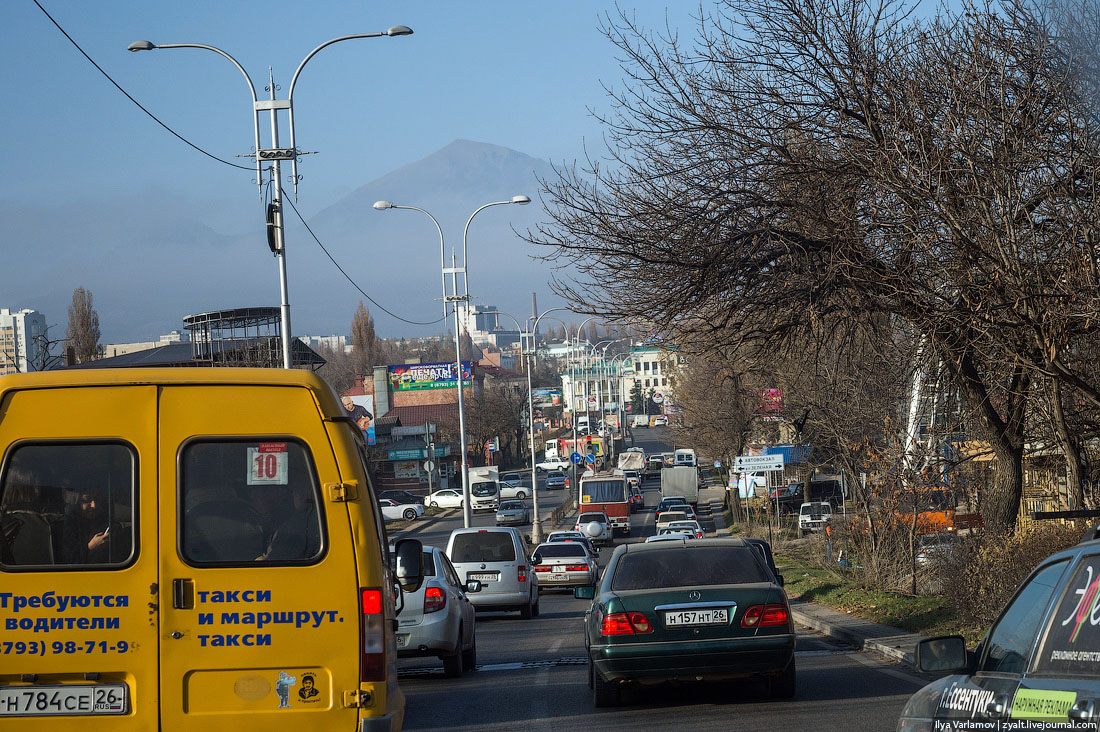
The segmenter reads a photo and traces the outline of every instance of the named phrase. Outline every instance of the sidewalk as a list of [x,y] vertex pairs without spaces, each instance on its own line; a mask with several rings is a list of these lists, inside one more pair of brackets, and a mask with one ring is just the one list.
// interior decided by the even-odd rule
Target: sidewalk
[[[855,618],[846,613],[818,604],[791,599],[792,616],[797,623],[863,650],[874,652],[886,658],[915,668],[914,648],[923,637],[897,628]],[[719,536],[730,536],[729,531],[725,524],[722,508],[725,492],[723,487],[709,487],[700,491],[700,503],[706,501],[715,524],[716,532]]]

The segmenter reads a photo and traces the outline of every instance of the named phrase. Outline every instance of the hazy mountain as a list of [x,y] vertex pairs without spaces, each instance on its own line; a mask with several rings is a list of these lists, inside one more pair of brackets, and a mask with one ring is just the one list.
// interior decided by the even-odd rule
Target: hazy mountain
[[[219,308],[279,304],[278,269],[265,241],[262,207],[180,197],[179,192],[147,191],[141,200],[121,200],[101,190],[104,201],[39,209],[0,203],[9,238],[0,272],[0,306],[43,310],[57,337],[63,337],[72,290],[81,285],[93,291],[105,342],[148,340],[179,327],[185,315]],[[429,321],[441,318],[439,236],[433,224],[417,211],[372,209],[377,199],[424,208],[438,218],[446,238],[448,267],[452,248],[461,256],[463,228],[472,212],[483,204],[523,194],[533,198],[530,206],[495,206],[476,215],[469,233],[470,285],[474,303],[498,305],[521,320],[529,315],[531,291],[538,292],[540,308],[550,307],[547,264],[533,260],[533,248],[523,243],[510,228],[525,231],[543,216],[536,177],[550,174],[549,163],[499,146],[460,140],[424,158],[367,183],[310,218],[308,224],[323,245],[352,278],[381,305],[409,320]],[[360,294],[343,277],[288,206],[286,213],[288,275],[293,331],[297,334],[347,333]],[[414,326],[398,321],[367,301],[381,335],[421,335],[443,331],[444,325]]]

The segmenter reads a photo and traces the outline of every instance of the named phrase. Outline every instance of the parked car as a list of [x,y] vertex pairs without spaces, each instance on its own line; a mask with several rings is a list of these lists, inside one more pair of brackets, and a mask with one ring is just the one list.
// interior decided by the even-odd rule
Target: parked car
[[596,584],[599,570],[595,555],[591,554],[584,544],[578,542],[564,541],[562,542],[549,542],[538,545],[532,555],[540,560],[534,571],[539,575],[539,586],[540,590],[556,587],[569,587]]
[[798,525],[801,535],[804,536],[811,532],[824,530],[825,526],[831,522],[833,513],[831,505],[827,502],[809,502],[801,504],[799,512]]
[[668,420],[667,416],[662,415],[658,415],[651,418],[651,425],[655,427],[660,426],[668,426]]
[[1096,610],[1097,585],[1100,574],[1100,541],[1094,540],[1096,529],[1091,529],[1079,545],[1054,554],[1042,561],[1015,593],[974,651],[969,651],[962,636],[948,636],[925,639],[916,645],[916,667],[925,672],[945,675],[916,692],[905,705],[897,730],[942,729],[1080,729],[1096,726],[1095,706],[1100,694],[1100,667],[1096,662],[1096,649],[1100,647],[1100,614]]
[[387,490],[379,493],[378,496],[379,499],[390,499],[395,501],[400,504],[405,503],[419,503],[423,504],[426,497],[417,495],[405,490]]
[[400,520],[413,520],[424,515],[425,508],[423,503],[399,503],[391,499],[379,499],[379,503],[383,516],[386,521]]
[[682,521],[674,521],[669,523],[666,528],[673,531],[679,531],[688,533],[695,538],[704,538],[705,533],[698,521],[692,520],[686,520]]
[[442,550],[436,547],[424,546],[422,568],[424,579],[422,586],[414,592],[402,592],[403,606],[396,635],[399,657],[420,656],[436,656],[443,661],[445,676],[459,676],[464,670],[473,670],[476,664],[475,610],[465,593],[480,591],[479,583],[475,582],[469,587],[462,581]]
[[[613,545],[613,530],[608,516],[602,512],[586,512],[579,513],[574,530],[588,535],[594,544]],[[587,527],[592,524],[596,524],[600,528],[591,532]]]
[[451,532],[445,551],[462,581],[476,580],[482,583],[481,591],[471,596],[470,600],[477,610],[518,610],[526,620],[539,614],[538,581],[531,558],[527,555],[525,542],[517,530],[510,527],[457,528]]
[[442,489],[429,494],[424,500],[425,504],[430,507],[449,508],[457,507],[461,508],[464,502],[463,496],[461,492],[453,489]]
[[562,471],[568,470],[570,466],[570,461],[566,458],[549,458],[535,465],[536,473],[540,473],[557,470]]
[[568,488],[568,479],[565,473],[559,470],[554,470],[547,473],[546,478],[546,488],[549,490],[555,489]]
[[780,515],[785,515],[798,511],[804,501],[804,485],[801,481],[796,483],[792,483],[787,486],[780,486],[773,488],[769,491],[769,503],[773,509],[778,505],[778,511]]
[[664,541],[620,545],[615,551],[597,588],[579,587],[574,590],[575,597],[593,599],[584,621],[585,644],[594,703],[597,708],[619,704],[624,684],[757,677],[764,679],[770,696],[788,699],[796,694],[795,633],[787,597],[757,552],[740,538],[699,541]]
[[574,541],[584,544],[592,555],[598,557],[600,553],[598,548],[592,542],[590,538],[582,532],[569,530],[563,530],[559,531],[554,531],[547,535],[545,543],[550,543],[562,541]]
[[501,480],[499,484],[499,496],[501,500],[506,499],[518,499],[522,500],[526,498],[530,495],[530,488],[521,484],[514,484]]
[[499,480],[502,482],[506,482],[518,486],[529,483],[531,477],[529,472],[507,472],[499,474]]
[[528,510],[525,503],[520,500],[511,499],[501,501],[496,512],[496,525],[523,525],[531,522]]

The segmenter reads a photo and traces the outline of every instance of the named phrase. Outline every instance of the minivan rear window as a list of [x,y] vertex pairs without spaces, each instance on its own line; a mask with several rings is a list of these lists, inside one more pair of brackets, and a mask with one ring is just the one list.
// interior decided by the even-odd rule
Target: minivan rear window
[[748,547],[715,546],[667,547],[654,551],[641,551],[624,554],[616,565],[612,582],[612,590],[641,590],[668,587],[703,586],[765,582],[773,580],[762,567],[754,551]]
[[469,533],[463,533],[455,535],[451,547],[450,558],[453,563],[471,562],[511,562],[516,561],[515,549],[511,533],[500,531],[480,531]]
[[308,449],[299,442],[285,438],[245,440],[194,440],[184,446],[179,464],[180,508],[180,550],[184,560],[195,565],[312,564],[320,559],[323,543],[320,492]]
[[5,459],[0,484],[0,566],[17,569],[30,568],[100,569],[126,567],[135,555],[135,510],[137,459],[132,446],[116,442],[106,443],[55,442],[51,443],[26,443],[16,446]]

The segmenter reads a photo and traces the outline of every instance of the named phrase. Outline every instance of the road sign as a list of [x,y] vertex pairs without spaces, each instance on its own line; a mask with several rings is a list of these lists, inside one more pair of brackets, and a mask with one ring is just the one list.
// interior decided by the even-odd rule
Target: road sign
[[663,394],[659,392],[655,392],[650,399],[656,404],[661,404],[664,400]]
[[579,464],[583,462],[585,458],[581,454],[577,452],[573,452],[570,456],[570,461],[575,464]]
[[739,473],[766,471],[782,471],[784,467],[784,462],[782,453],[775,455],[741,456],[735,457],[734,464],[734,470]]
[[426,472],[431,472],[435,469],[435,464],[430,460],[424,461],[423,467]]
[[588,397],[587,401],[589,405],[595,406],[598,402],[597,398],[595,397]]
[[585,459],[585,462],[589,464],[594,465],[595,461],[595,456],[591,454],[587,454],[584,459]]
[[721,467],[721,461],[719,460],[715,460],[712,466],[716,469],[720,469]]

